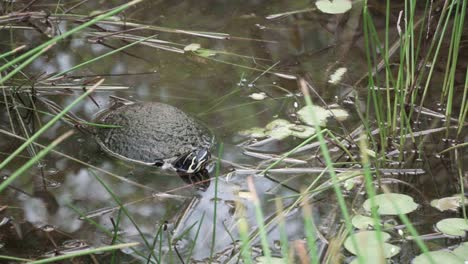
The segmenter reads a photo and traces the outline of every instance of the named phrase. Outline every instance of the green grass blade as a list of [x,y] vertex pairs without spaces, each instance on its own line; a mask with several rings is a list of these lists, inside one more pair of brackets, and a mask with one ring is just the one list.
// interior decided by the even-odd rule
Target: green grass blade
[[64,255],[49,258],[30,262],[27,263],[30,264],[39,264],[50,263],[65,260],[71,259],[77,257],[89,255],[97,253],[103,253],[101,252],[111,251],[124,248],[136,246],[140,244],[137,242],[133,242],[131,243],[127,243],[109,246],[102,247],[93,249],[84,250]]
[[[102,79],[96,83],[93,87],[84,93],[76,99],[66,107],[58,114],[54,117],[47,123],[43,126],[26,141],[11,154],[2,162],[0,164],[0,171],[12,160],[34,141],[42,134],[53,125],[68,112],[77,104],[86,97],[94,91],[95,87],[99,86],[105,79]],[[7,179],[6,181],[0,185],[0,192],[6,187],[5,183],[8,182],[12,182]]]
[[23,165],[13,173],[4,181],[0,184],[0,192],[1,192],[10,184],[17,178],[23,174],[31,167],[41,159],[61,142],[73,134],[73,131],[69,131],[64,134],[60,136],[56,139],[48,146],[44,149],[39,152],[38,154],[29,160]]

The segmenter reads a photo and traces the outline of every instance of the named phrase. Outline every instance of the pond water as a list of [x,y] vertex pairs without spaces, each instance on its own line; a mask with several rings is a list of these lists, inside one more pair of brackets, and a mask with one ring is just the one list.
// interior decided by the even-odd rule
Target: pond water
[[[73,242],[80,242],[77,248],[107,246],[112,240],[112,231],[117,228],[122,242],[156,242],[154,254],[163,256],[166,263],[178,263],[190,256],[194,262],[210,258],[210,251],[222,264],[232,260],[239,239],[237,221],[240,216],[245,216],[254,233],[257,225],[254,205],[249,198],[248,178],[254,169],[264,169],[272,160],[255,157],[248,152],[280,156],[304,140],[291,137],[252,147],[252,140],[238,132],[255,127],[263,127],[275,119],[282,118],[294,123],[301,123],[295,113],[305,105],[297,81],[290,76],[305,76],[321,99],[313,95],[315,104],[336,104],[349,112],[350,118],[341,122],[331,120],[326,127],[340,135],[354,131],[361,123],[355,109],[366,112],[366,81],[359,81],[367,72],[363,35],[360,26],[361,7],[355,5],[347,15],[330,16],[316,11],[303,12],[275,19],[266,19],[269,15],[313,7],[308,1],[213,1],[144,1],[115,18],[120,25],[103,24],[62,41],[32,63],[23,76],[18,76],[8,84],[14,87],[30,87],[34,84],[38,90],[38,118],[44,123],[51,118],[42,100],[50,100],[63,107],[75,99],[84,83],[92,83],[102,76],[108,89],[98,90],[71,111],[82,120],[92,121],[96,114],[111,105],[110,96],[141,102],[157,101],[176,106],[206,124],[216,136],[217,144],[212,151],[213,161],[208,168],[211,177],[216,176],[216,161],[221,157],[217,187],[213,179],[207,188],[196,188],[176,175],[162,171],[117,160],[102,151],[91,134],[60,121],[45,133],[38,142],[46,145],[71,128],[76,132],[58,147],[57,151],[73,157],[82,163],[52,152],[0,194],[0,207],[7,205],[8,209],[0,209],[0,217],[10,220],[0,226],[0,254],[29,258],[55,254]],[[428,200],[456,194],[456,162],[468,162],[468,156],[441,158],[433,154],[446,148],[441,132],[428,138],[423,155],[408,152],[403,166],[396,164],[384,168],[396,170],[384,175],[393,191],[411,194],[422,207],[410,216],[421,234],[432,233],[433,218],[441,218],[440,214],[428,205]],[[300,190],[310,185],[325,167],[316,148],[293,155],[294,160],[277,165],[286,170],[252,178],[263,209],[270,247],[276,256],[281,255],[280,236],[275,217],[275,199],[280,197],[285,207],[293,204]],[[72,4],[40,0],[27,9],[40,17],[14,23],[28,28],[0,28],[0,53],[21,45],[35,46],[48,39],[34,24],[50,26],[59,33],[76,26],[75,18],[59,15]],[[127,30],[135,27],[121,25],[126,22],[162,27],[167,30],[137,29],[125,33],[143,36],[157,34],[156,39],[167,41],[162,48],[140,44],[68,73],[65,79],[41,81],[42,77],[65,70],[129,43],[111,34],[107,36],[104,30]],[[339,227],[341,217],[331,188],[313,196],[313,218],[322,235],[331,240]],[[285,215],[288,238],[291,244],[304,239],[305,234],[301,207],[294,207]],[[70,12],[86,15],[116,6],[119,1],[87,1]],[[0,137],[0,160],[4,159],[23,142],[1,132]],[[134,260],[141,261],[150,254],[147,245],[124,251],[118,256],[122,262]],[[23,153],[0,173],[7,177],[41,148],[35,148]],[[183,52],[184,47],[193,43],[217,52],[214,56],[205,57]],[[24,108],[18,109],[31,132],[38,127],[37,118]],[[4,102],[0,106],[0,129],[11,131]],[[328,83],[330,75],[343,66],[348,70],[338,84]],[[121,210],[113,197],[96,178],[101,179],[126,208],[130,218]],[[441,119],[424,120],[420,129],[443,126]],[[24,93],[15,99],[29,108],[32,104]],[[349,192],[349,204],[366,198]],[[265,93],[265,100],[253,100],[252,93]],[[336,161],[344,162],[341,152],[331,153]],[[52,85],[69,85],[77,89],[58,89]],[[316,243],[320,249],[327,249],[323,238]],[[22,3],[12,2],[13,10],[21,10]],[[50,13],[47,23],[39,14],[44,11]],[[427,102],[436,102],[439,96],[430,94]],[[213,32],[227,34],[216,40]],[[112,257],[102,254],[103,264]],[[400,173],[397,169],[409,169],[410,173]],[[177,29],[198,33],[172,32]],[[84,220],[81,216],[87,215],[93,222]],[[256,237],[254,247],[261,251]],[[436,104],[428,103],[427,107],[436,108]],[[373,11],[382,12],[377,4]],[[385,24],[376,17],[378,26]],[[389,178],[411,183],[402,184]],[[212,212],[216,202],[216,215]]]

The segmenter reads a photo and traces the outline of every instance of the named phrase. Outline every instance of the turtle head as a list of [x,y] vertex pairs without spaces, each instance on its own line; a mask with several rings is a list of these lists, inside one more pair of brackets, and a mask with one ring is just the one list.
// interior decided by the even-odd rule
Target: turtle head
[[208,160],[210,159],[211,155],[208,149],[203,147],[201,147],[186,153],[177,158],[173,163],[174,168],[179,172],[183,173],[190,174],[196,173],[203,170]]

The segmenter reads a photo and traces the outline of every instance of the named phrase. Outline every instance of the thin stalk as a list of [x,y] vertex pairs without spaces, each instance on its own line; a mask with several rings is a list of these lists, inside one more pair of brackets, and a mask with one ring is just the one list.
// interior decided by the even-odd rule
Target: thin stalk
[[[151,249],[150,243],[149,243],[144,234],[128,211],[125,206],[110,188],[94,171],[90,170],[89,169],[90,172],[95,178],[106,190],[112,197],[114,201],[118,204],[123,212],[128,218],[132,223],[137,231],[144,242],[146,247],[149,249]],[[156,257],[152,251],[151,254],[157,263],[160,263],[160,259],[156,258]]]
[[[259,173],[260,175],[264,175],[269,170],[274,167],[282,161],[288,157],[292,154],[296,152],[297,150],[305,145],[317,137],[314,135],[310,137],[302,142],[297,146],[291,150],[284,154],[277,160]],[[328,132],[326,131],[324,130],[324,132]]]
[[381,220],[377,210],[379,208],[376,206],[374,197],[376,196],[376,192],[373,183],[372,175],[371,174],[369,158],[366,150],[368,149],[367,145],[367,141],[365,137],[361,136],[360,144],[360,148],[365,181],[365,186],[368,197],[370,199],[371,209],[371,213],[374,224],[374,227],[376,231],[376,236],[378,243],[379,256],[384,260],[384,252],[382,246],[384,243],[381,226]]
[[111,51],[92,59],[79,64],[72,67],[73,68],[68,69],[56,74],[51,77],[48,77],[51,79],[64,75],[68,73],[84,66],[92,63],[109,56],[119,52],[147,40],[156,36],[157,35],[151,35],[153,36],[146,37],[126,45],[119,48]]
[[283,203],[281,199],[275,199],[275,203],[277,211],[279,233],[280,233],[281,248],[282,258],[286,260],[286,263],[289,263],[290,259],[289,252],[289,244],[286,226],[285,222],[285,217],[283,213],[284,209],[283,207]]
[[[320,144],[320,148],[329,172],[332,182],[333,188],[337,197],[340,209],[343,216],[346,228],[350,234],[353,228],[351,222],[351,218],[348,211],[345,200],[340,188],[339,181],[334,169],[333,163],[324,138],[322,129],[319,125],[316,115],[313,111],[309,111],[316,130],[318,139]],[[309,93],[307,89],[307,85],[304,79],[300,79],[300,86],[307,106],[309,106],[311,110],[313,105]],[[356,239],[352,235],[352,243],[354,247],[358,252],[358,264],[364,264],[364,259],[360,256],[358,246]],[[365,10],[367,5],[367,1],[365,1],[364,6]]]
[[73,134],[73,131],[69,131],[64,134],[60,136],[56,139],[48,146],[42,150],[35,156],[29,160],[23,165],[13,173],[5,180],[0,184],[0,193],[10,184],[17,178],[23,174],[31,167],[48,153],[60,143],[67,138]]
[[115,250],[130,247],[134,247],[139,245],[139,243],[137,242],[133,242],[131,243],[127,243],[109,246],[107,246],[96,248],[84,250],[78,252],[74,252],[69,254],[58,256],[30,262],[27,263],[29,264],[41,264],[55,262],[65,260],[67,260],[78,257],[83,256]]
[[203,222],[205,214],[205,212],[204,211],[200,220],[200,222],[197,229],[194,240],[191,246],[190,247],[189,252],[186,259],[185,263],[190,263],[190,259],[192,255],[194,247],[195,247],[198,237],[200,233],[200,232]]
[[269,247],[268,239],[266,230],[264,222],[264,218],[263,213],[261,207],[260,201],[256,192],[252,176],[249,176],[247,179],[248,188],[252,195],[252,200],[255,210],[255,218],[258,226],[263,254],[266,258],[268,264],[271,260],[271,251]]
[[[53,125],[68,112],[77,104],[86,97],[94,91],[96,87],[100,85],[105,79],[102,79],[96,83],[93,87],[84,93],[76,99],[66,107],[59,113],[43,126],[27,140],[11,154],[2,162],[0,164],[0,171],[12,160],[34,141],[42,134]],[[6,182],[11,182],[7,180],[0,185],[0,192],[5,187]]]
[[223,144],[221,143],[219,147],[218,154],[218,158],[216,164],[215,179],[214,194],[214,198],[213,219],[213,225],[212,238],[210,250],[210,260],[214,259],[213,258],[214,251],[216,238],[217,217],[217,213],[218,193],[218,183],[220,170],[220,166],[223,152]]
[[312,211],[309,204],[305,200],[302,204],[303,215],[304,221],[304,225],[307,243],[308,247],[309,247],[310,263],[314,264],[318,264],[320,259],[319,259],[316,242],[316,237],[315,232],[316,234],[317,230],[313,222],[313,216]]
[[468,100],[467,96],[468,90],[468,67],[466,72],[465,79],[464,90],[463,92],[462,103],[459,115],[458,121],[459,125],[457,131],[457,138],[461,135],[462,129],[465,125],[465,122],[468,111]]
[[[400,209],[398,205],[394,203],[392,203],[393,206],[395,210],[398,214],[400,219],[406,227],[412,236],[416,243],[423,253],[427,256],[428,260],[431,264],[436,264],[436,263],[432,257],[428,254],[429,250],[428,248],[419,235],[416,229],[409,219],[405,214],[402,214]],[[384,185],[383,188],[385,193],[391,193],[387,190]]]
[[[66,38],[71,35],[84,29],[98,22],[116,14],[144,0],[134,0],[118,7],[104,14],[98,16],[66,32],[61,35],[57,36],[42,44],[31,50],[12,60],[8,63],[0,67],[0,72],[17,63],[28,58],[50,46]],[[4,80],[0,80],[0,84],[5,81]]]
[[6,52],[2,54],[0,54],[0,59],[1,59],[16,53],[21,50],[25,48],[26,46],[27,45],[23,45],[21,46],[20,46],[8,52]]
[[249,229],[247,221],[245,217],[246,216],[243,216],[239,218],[238,222],[239,234],[241,242],[240,247],[241,247],[241,251],[240,252],[244,263],[248,264],[252,264],[251,250],[250,246],[249,233],[248,229]]

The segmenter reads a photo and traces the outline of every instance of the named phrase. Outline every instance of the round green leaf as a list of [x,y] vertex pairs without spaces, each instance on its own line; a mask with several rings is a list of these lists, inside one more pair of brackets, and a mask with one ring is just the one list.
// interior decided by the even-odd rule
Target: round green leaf
[[465,236],[465,232],[468,231],[468,221],[462,218],[448,218],[440,221],[436,224],[436,228],[441,232],[447,235],[454,236]]
[[352,5],[351,1],[349,0],[319,0],[316,2],[316,6],[321,12],[329,14],[341,14],[346,12],[351,9]]
[[366,216],[360,215],[356,215],[352,218],[352,222],[351,220],[353,226],[358,229],[367,229],[374,226],[374,222],[373,218]]
[[460,246],[453,250],[453,253],[457,256],[465,260],[466,261],[468,261],[468,242],[464,242],[466,243],[462,243]]
[[391,244],[384,242],[392,238],[388,233],[382,232],[382,243],[379,243],[377,239],[377,231],[362,231],[353,234],[347,238],[343,246],[350,252],[356,255],[357,251],[353,245],[351,236],[355,238],[359,248],[359,253],[367,260],[366,263],[377,263],[381,258],[380,253],[380,249],[383,249],[383,258],[390,258],[396,255],[400,252],[400,248]]
[[273,130],[280,127],[284,127],[292,124],[288,121],[284,119],[277,119],[272,121],[264,127],[266,128],[264,129],[269,130]]
[[315,129],[311,127],[307,126],[299,125],[294,125],[288,128],[291,130],[292,137],[293,136],[303,139],[308,138],[315,134]]
[[[398,209],[400,213],[405,214],[409,213],[417,209],[418,204],[414,202],[413,198],[407,195],[394,193],[388,193],[375,196],[374,204],[378,209],[378,213],[382,215],[398,215]],[[363,205],[364,209],[369,212],[371,211],[371,202],[368,198]]]
[[310,126],[314,126],[313,118],[312,113],[315,113],[315,116],[319,125],[323,127],[326,123],[327,119],[331,114],[332,113],[328,110],[319,106],[313,105],[311,106],[306,106],[300,109],[297,113],[300,120],[304,123]]
[[244,130],[239,132],[240,135],[245,136],[249,136],[255,138],[262,138],[266,137],[265,129],[264,128],[254,127],[246,130]]
[[432,258],[433,262],[434,263],[455,264],[463,264],[464,260],[451,252],[447,251],[430,251],[430,252],[422,254],[416,257],[412,262],[412,264],[431,264],[431,263],[427,255],[428,255]]
[[436,199],[431,201],[430,205],[440,211],[445,211],[449,210],[453,211],[457,211],[460,207],[462,203],[462,197],[458,195],[456,196],[440,198],[442,199]]

